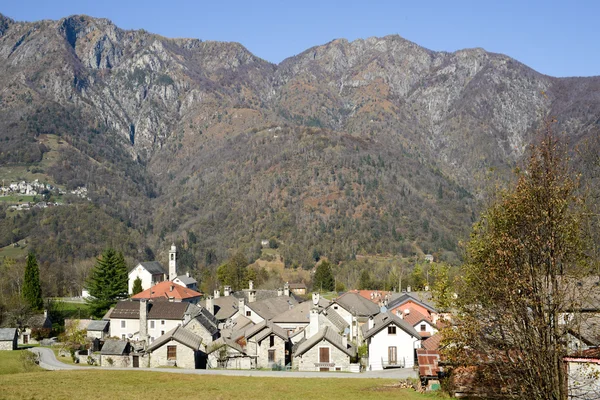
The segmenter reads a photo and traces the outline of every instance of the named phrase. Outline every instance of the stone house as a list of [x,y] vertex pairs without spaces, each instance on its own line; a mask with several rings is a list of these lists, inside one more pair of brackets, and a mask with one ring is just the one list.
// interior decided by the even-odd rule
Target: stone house
[[91,320],[87,327],[87,337],[92,339],[96,338],[101,339],[105,339],[108,335],[109,330],[110,322],[105,320]]
[[231,339],[225,337],[221,337],[208,346],[207,350],[208,356],[208,368],[239,369],[246,370],[256,368],[256,357],[249,356],[239,343]]
[[202,338],[194,333],[181,326],[178,326],[157,339],[148,347],[147,352],[150,353],[150,367],[154,368],[166,366],[177,367],[191,369],[206,369],[206,354],[200,350],[202,343]]
[[368,370],[382,370],[386,368],[398,367],[409,368],[415,366],[415,349],[421,348],[421,336],[409,323],[390,312],[380,314],[369,320],[369,323],[363,327],[364,332],[363,336],[368,346]]
[[52,323],[48,316],[47,310],[44,310],[43,314],[36,314],[31,316],[24,321],[19,329],[18,343],[19,345],[34,344],[40,344],[35,338],[36,332],[45,331],[49,333],[52,328]]
[[193,333],[202,339],[202,344],[201,349],[205,352],[208,345],[220,337],[220,333],[218,327],[218,322],[214,316],[204,307],[197,307],[197,310],[190,314],[190,319],[183,325],[185,329]]
[[339,334],[329,327],[325,327],[314,335],[298,344],[295,350],[293,360],[293,367],[301,371],[350,371],[351,360],[356,357],[356,347],[348,343],[346,337]]
[[361,326],[367,323],[370,318],[380,313],[381,308],[376,304],[357,293],[353,292],[347,292],[334,300],[326,309],[331,309],[347,322],[350,328],[348,336],[350,340],[360,344],[363,340]]
[[246,343],[245,350],[248,355],[256,357],[256,368],[272,368],[276,366],[285,367],[290,361],[290,353],[291,349],[287,332],[272,322],[264,321],[247,330],[245,334],[245,339]]
[[100,352],[100,366],[107,367],[117,367],[121,368],[134,366],[132,352],[132,346],[128,341],[122,340],[106,340]]
[[18,333],[16,328],[0,328],[0,350],[17,350]]

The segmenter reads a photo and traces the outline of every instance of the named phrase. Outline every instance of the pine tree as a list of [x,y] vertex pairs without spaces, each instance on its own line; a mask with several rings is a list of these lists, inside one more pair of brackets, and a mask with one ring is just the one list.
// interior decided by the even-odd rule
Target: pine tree
[[333,291],[335,288],[335,281],[331,269],[331,264],[327,261],[323,261],[317,268],[313,281],[313,289],[320,291]]
[[134,280],[134,281],[132,289],[132,295],[135,295],[143,291],[142,282],[139,276]]
[[40,311],[43,307],[43,301],[39,273],[39,269],[35,255],[32,253],[28,253],[27,262],[24,276],[23,291],[23,296],[30,308],[34,311]]
[[97,261],[87,282],[87,286],[90,296],[87,302],[93,316],[100,317],[105,313],[119,300],[127,297],[128,285],[128,277],[126,265],[122,253],[118,253],[112,249],[106,249]]

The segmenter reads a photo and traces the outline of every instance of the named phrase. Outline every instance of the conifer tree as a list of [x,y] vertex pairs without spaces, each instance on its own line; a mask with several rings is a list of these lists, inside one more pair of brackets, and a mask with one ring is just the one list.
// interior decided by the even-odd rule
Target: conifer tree
[[331,270],[331,264],[327,261],[323,261],[317,268],[315,275],[313,279],[313,289],[320,291],[333,291],[335,288],[335,282],[334,277]]
[[118,253],[113,249],[106,249],[96,263],[87,282],[87,288],[91,297],[87,301],[93,316],[100,317],[110,309],[118,300],[127,298],[128,286],[128,276],[124,258],[122,253]]
[[27,262],[24,276],[23,291],[23,296],[30,308],[34,311],[40,311],[43,307],[43,301],[39,273],[39,269],[35,255],[32,253],[28,253]]
[[134,280],[132,290],[132,295],[135,295],[143,291],[142,282],[139,276]]

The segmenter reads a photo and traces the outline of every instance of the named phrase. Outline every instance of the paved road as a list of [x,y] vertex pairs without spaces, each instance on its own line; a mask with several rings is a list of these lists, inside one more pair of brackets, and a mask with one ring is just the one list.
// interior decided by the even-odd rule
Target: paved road
[[[289,378],[347,378],[345,379],[368,378],[403,379],[411,377],[418,377],[417,372],[410,368],[398,369],[390,369],[382,371],[372,371],[359,374],[351,373],[341,373],[331,372],[327,373],[315,372],[294,372],[272,371],[244,370],[217,370],[211,369],[207,370],[185,369],[140,368],[135,370],[168,373],[176,373],[206,375],[245,376]],[[93,367],[65,364],[56,359],[54,353],[51,349],[42,347],[35,347],[28,350],[40,355],[40,366],[45,369],[52,370],[96,370],[100,369],[111,370],[124,370],[131,371],[133,368]]]

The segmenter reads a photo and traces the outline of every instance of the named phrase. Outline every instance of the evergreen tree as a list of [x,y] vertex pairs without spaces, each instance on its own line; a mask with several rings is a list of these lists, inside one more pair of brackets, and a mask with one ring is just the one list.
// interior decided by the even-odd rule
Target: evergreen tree
[[372,282],[370,274],[368,270],[367,269],[363,269],[360,276],[359,280],[358,289],[361,290],[365,290],[372,289]]
[[134,281],[132,289],[132,295],[135,295],[143,291],[142,282],[139,276],[134,280]]
[[330,263],[327,261],[323,261],[317,268],[313,281],[313,290],[324,291],[333,291],[335,288],[335,281],[332,272]]
[[106,249],[97,261],[87,282],[87,286],[90,296],[87,302],[93,316],[100,317],[106,313],[118,300],[127,298],[128,284],[128,276],[124,258],[122,253],[118,253],[112,249]]
[[39,273],[39,269],[35,255],[32,253],[28,253],[27,262],[24,276],[23,291],[23,296],[30,308],[34,311],[40,311],[43,307],[43,301]]

